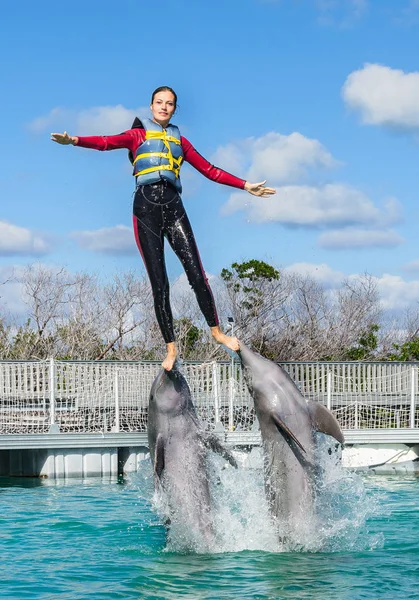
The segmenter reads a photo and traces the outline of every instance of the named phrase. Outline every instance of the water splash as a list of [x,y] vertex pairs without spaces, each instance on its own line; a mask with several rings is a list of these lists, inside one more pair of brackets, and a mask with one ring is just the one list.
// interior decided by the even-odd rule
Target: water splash
[[[217,541],[216,552],[234,552],[248,550],[261,550],[269,552],[279,552],[281,547],[270,517],[264,491],[263,474],[262,469],[225,468],[223,462],[219,457],[211,456],[212,472],[212,486],[214,502],[214,517]],[[236,457],[243,463],[243,457],[236,453]]]
[[315,534],[306,542],[306,549],[310,551],[334,552],[371,550],[384,544],[381,536],[368,533],[368,521],[377,511],[379,507],[379,499],[378,494],[367,493],[362,476],[342,466],[341,461],[341,449],[330,443],[331,438],[318,433],[318,451],[317,456],[319,467],[319,472],[315,483],[316,493],[314,506],[315,510],[316,528]]
[[[206,509],[210,507],[205,502],[207,497],[200,495],[203,490],[200,485],[202,478],[200,473],[190,473],[182,482],[181,487],[177,486],[176,481],[172,479],[166,479],[164,473],[160,484],[154,490],[154,478],[152,474],[150,460],[142,461],[139,473],[149,493],[149,502],[154,512],[160,518],[160,523],[165,525],[167,530],[165,551],[183,554],[188,553],[199,554],[213,552],[215,547],[215,536],[211,516]],[[150,475],[153,482],[153,486],[150,492]],[[142,494],[144,499],[146,493],[143,489]],[[189,465],[183,465],[186,471]],[[184,485],[188,485],[186,489],[182,487]]]
[[[218,553],[246,551],[285,552],[338,552],[371,550],[383,546],[383,537],[379,534],[373,534],[368,531],[368,521],[378,510],[378,494],[367,494],[362,478],[357,474],[341,466],[338,454],[328,452],[327,448],[320,445],[319,459],[319,474],[316,478],[315,502],[301,515],[301,519],[292,525],[279,521],[274,523],[269,513],[264,491],[261,449],[254,449],[252,453],[234,452],[240,466],[237,470],[225,465],[224,459],[210,453],[208,460],[208,469],[213,505],[213,520],[214,540],[210,542],[183,522],[180,515],[171,522],[166,548],[167,552]],[[154,493],[152,503],[163,523],[168,514],[167,499],[161,491]]]
[[[360,476],[343,468],[336,456],[323,452],[320,458],[321,474],[317,477],[315,500],[301,516],[298,522],[291,524],[279,521],[274,523],[269,513],[264,491],[261,452],[259,467],[250,469],[242,468],[236,471],[232,469],[220,470],[218,474],[219,484],[214,492],[216,515],[216,524],[219,544],[217,550],[221,552],[248,550],[261,550],[271,552],[333,552],[370,550],[383,544],[382,536],[370,534],[367,529],[367,521],[377,511],[378,501],[377,496],[367,494],[363,481]],[[240,461],[246,463],[246,454]]]

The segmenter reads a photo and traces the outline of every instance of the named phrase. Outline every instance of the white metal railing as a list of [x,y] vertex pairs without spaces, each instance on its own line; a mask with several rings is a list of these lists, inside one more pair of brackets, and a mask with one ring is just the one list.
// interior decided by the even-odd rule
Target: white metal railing
[[[152,383],[160,368],[160,363],[154,362],[58,361],[51,359],[47,361],[24,361],[0,362],[0,434],[45,433],[55,431],[63,433],[125,432],[146,431],[148,399]],[[419,428],[418,381],[418,363],[282,363],[283,367],[296,383],[304,397],[322,403],[335,413],[343,429]],[[182,369],[188,381],[198,414],[208,427],[233,431],[250,431],[256,427],[254,406],[238,363],[191,363],[184,363]]]

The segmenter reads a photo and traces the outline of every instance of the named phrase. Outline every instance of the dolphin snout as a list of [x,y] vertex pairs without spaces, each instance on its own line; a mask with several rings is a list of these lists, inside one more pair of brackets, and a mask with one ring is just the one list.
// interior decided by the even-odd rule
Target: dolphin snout
[[254,354],[253,353],[245,344],[240,341],[239,342],[240,346],[238,350],[237,349],[237,353],[244,367],[250,366],[250,364],[254,358]]

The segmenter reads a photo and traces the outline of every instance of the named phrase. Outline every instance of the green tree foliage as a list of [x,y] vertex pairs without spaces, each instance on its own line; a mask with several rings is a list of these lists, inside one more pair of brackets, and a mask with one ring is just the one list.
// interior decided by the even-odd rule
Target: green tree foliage
[[261,280],[266,280],[270,281],[279,279],[279,271],[272,266],[262,261],[254,259],[241,263],[233,262],[230,269],[224,268],[221,272],[221,276],[226,283],[234,283],[236,292],[242,288],[246,293],[253,292],[257,283]]
[[192,322],[190,318],[185,317],[175,320],[174,324],[177,341],[179,347],[181,356],[185,359],[193,359],[196,357],[198,348],[200,344],[203,332]]
[[346,360],[359,361],[371,359],[378,346],[378,340],[379,324],[371,324],[368,330],[363,334],[362,334],[357,343],[346,351]]
[[54,355],[54,350],[56,346],[56,338],[54,334],[43,332],[40,334],[39,330],[34,328],[31,319],[28,319],[23,325],[19,326],[14,336],[11,336],[9,346],[7,358],[14,359],[35,359],[39,360],[47,358]]
[[233,263],[230,269],[223,269],[221,272],[221,277],[225,282],[230,294],[234,299],[234,307],[239,314],[234,315],[247,319],[258,317],[261,309],[266,301],[264,290],[266,282],[278,281],[280,276],[279,271],[270,265],[262,261],[253,259],[242,263]]
[[98,357],[103,352],[104,344],[98,332],[94,327],[84,323],[79,322],[73,319],[69,319],[65,324],[57,326],[56,331],[57,342],[55,348],[56,358],[63,360],[70,360],[75,357],[80,360],[87,360]]
[[400,344],[392,344],[395,352],[388,354],[388,360],[395,361],[408,361],[419,360],[419,338],[417,337]]
[[235,323],[235,331],[240,338],[251,339],[253,345],[258,351],[266,354],[268,350],[268,341],[272,331],[272,324],[276,310],[282,303],[280,296],[281,290],[280,281],[280,272],[272,266],[263,261],[252,259],[241,263],[235,262],[228,268],[222,269],[221,276],[225,283],[230,302],[231,310]]

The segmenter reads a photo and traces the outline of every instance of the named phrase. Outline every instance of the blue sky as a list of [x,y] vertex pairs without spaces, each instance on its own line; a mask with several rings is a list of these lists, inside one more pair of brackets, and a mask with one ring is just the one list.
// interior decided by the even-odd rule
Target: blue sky
[[[419,120],[419,0],[213,0],[209,3],[190,0],[147,2],[74,1],[64,4],[46,0],[36,3],[25,0],[19,3],[4,2],[0,24],[1,75],[0,280],[29,263],[66,266],[70,271],[98,272],[104,278],[121,270],[144,270],[131,233],[131,212],[134,183],[125,150],[104,153],[52,144],[49,133],[65,130],[74,135],[111,134],[129,128],[134,115],[147,115],[151,92],[160,85],[171,85],[179,95],[179,111],[174,121],[205,158],[249,181],[267,179],[278,195],[265,201],[208,181],[187,165],[183,169],[184,200],[206,270],[214,275],[233,262],[255,257],[285,269],[311,273],[329,286],[339,285],[343,278],[367,272],[376,278],[385,307],[413,306],[419,298],[418,202]],[[166,260],[172,281],[183,272],[179,262],[169,249]],[[8,286],[2,286],[3,303],[8,301]]]

